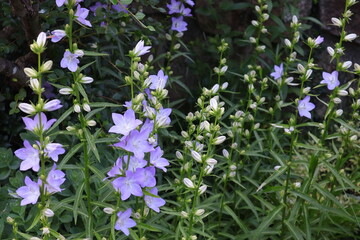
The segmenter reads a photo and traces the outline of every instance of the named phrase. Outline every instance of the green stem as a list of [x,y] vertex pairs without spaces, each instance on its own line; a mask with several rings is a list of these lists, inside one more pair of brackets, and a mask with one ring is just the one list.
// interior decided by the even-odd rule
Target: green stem
[[87,145],[85,141],[83,149],[84,153],[84,164],[85,186],[86,190],[87,206],[88,216],[86,226],[87,238],[88,238],[92,239],[92,235],[93,227],[92,228],[93,223],[92,222],[93,218],[92,213],[91,196],[90,179],[90,177],[89,165],[90,165],[89,159]]

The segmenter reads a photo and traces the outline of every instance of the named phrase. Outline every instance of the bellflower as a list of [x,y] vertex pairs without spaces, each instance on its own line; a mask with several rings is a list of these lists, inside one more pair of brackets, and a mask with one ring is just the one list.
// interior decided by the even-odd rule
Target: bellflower
[[187,17],[192,16],[191,11],[191,9],[189,8],[187,8],[182,4],[180,8],[180,14]]
[[112,183],[113,187],[118,191],[121,193],[121,198],[123,201],[127,199],[132,195],[138,196],[142,196],[143,194],[140,184],[140,183],[143,178],[143,176],[141,176],[140,172],[136,172],[134,173],[130,171],[126,171],[126,176],[124,177],[119,177],[115,179]]
[[[135,172],[137,169],[142,168],[143,168],[147,165],[147,161],[143,159],[137,158],[133,156],[130,156],[130,162],[129,160],[128,170],[133,171],[131,172]],[[125,160],[127,158],[126,156]],[[127,162],[127,160],[124,161]]]
[[129,6],[125,4],[120,5],[122,4],[116,4],[118,5],[113,5],[111,6],[113,10],[115,10],[117,12],[121,12],[128,13],[127,9],[125,9]]
[[51,41],[55,43],[60,41],[62,38],[66,36],[66,32],[63,30],[55,30],[50,33],[54,36],[51,39]]
[[[145,195],[144,198],[146,205],[150,208],[154,210],[154,211],[159,213],[160,211],[159,207],[160,207],[166,204],[165,200],[159,197],[156,197]],[[158,196],[158,189],[155,187],[149,191],[149,192],[154,195]]]
[[276,80],[282,77],[283,73],[283,63],[281,63],[280,66],[275,65],[274,68],[275,71],[270,74],[275,80]]
[[129,228],[136,226],[136,222],[132,219],[130,218],[132,210],[130,208],[125,211],[126,212],[121,212],[121,211],[117,213],[118,218],[115,224],[115,228],[116,230],[120,230],[127,236],[129,236],[130,232],[129,233]]
[[151,46],[144,46],[144,41],[142,40],[140,40],[137,44],[133,50],[134,54],[138,57],[143,55],[149,52],[149,48],[150,50]]
[[17,189],[16,191],[17,195],[19,195],[23,199],[20,204],[22,206],[29,204],[36,204],[40,195],[40,188],[39,183],[37,183],[33,181],[27,176],[25,178],[25,185],[27,186],[23,186]]
[[181,16],[177,18],[173,17],[172,18],[172,25],[171,29],[175,31],[182,32],[187,31],[187,27],[185,26],[189,25],[184,21],[183,20],[183,16]]
[[76,72],[78,65],[81,62],[78,59],[79,55],[71,53],[69,50],[66,50],[62,59],[60,63],[60,64],[62,68],[67,68],[72,72]]
[[49,129],[53,124],[56,120],[57,119],[50,119],[48,122],[46,116],[44,113],[40,113],[40,117],[39,119],[39,114],[36,114],[34,118],[35,119],[32,119],[28,117],[24,117],[22,118],[25,125],[26,126],[25,129],[30,131],[35,132],[40,130],[45,131]]
[[89,11],[89,10],[85,8],[83,8],[79,5],[77,5],[77,10],[75,14],[76,20],[82,24],[89,27],[93,27],[92,26],[90,22],[91,21],[86,20],[87,15],[88,17]]
[[167,82],[168,76],[164,74],[163,70],[159,70],[157,75],[150,75],[149,77],[151,81],[149,88],[153,90],[160,89],[164,89],[165,86]]
[[26,139],[24,142],[24,144],[25,148],[23,148],[19,149],[14,152],[17,157],[22,160],[23,160],[20,166],[20,170],[23,171],[27,171],[25,170],[31,169],[36,172],[38,172],[40,167],[40,161],[39,150],[34,148],[31,145]]
[[47,192],[52,194],[53,193],[60,192],[63,190],[59,187],[65,182],[65,173],[60,170],[56,170],[56,164],[54,164],[52,168],[48,174],[46,181],[45,187]]
[[96,12],[98,8],[105,8],[108,6],[105,4],[103,4],[99,2],[96,2],[95,5],[94,5],[88,8],[93,12],[94,16],[96,16]]
[[31,104],[25,103],[20,103],[18,106],[20,110],[24,112],[24,113],[31,114],[35,113],[36,111],[35,107]]
[[142,124],[142,121],[135,118],[135,113],[132,109],[128,109],[123,115],[115,113],[112,114],[112,118],[116,126],[112,126],[109,130],[109,132],[114,133],[122,134],[126,136],[133,130],[141,124]]
[[324,40],[324,38],[320,36],[318,36],[315,40],[315,45],[317,46],[321,44]]
[[191,6],[194,6],[195,4],[193,0],[185,0],[186,3]]
[[169,9],[169,10],[168,14],[179,13],[180,13],[180,8],[182,4],[182,3],[175,0],[171,0],[171,3],[169,4],[167,4],[167,6]]
[[123,157],[119,157],[116,162],[115,164],[107,174],[110,177],[116,177],[117,175],[121,175],[123,170],[122,164],[123,160]]
[[327,88],[330,90],[332,90],[336,87],[340,85],[340,83],[338,79],[338,72],[336,71],[334,71],[331,73],[324,72],[322,73],[323,79],[320,83],[323,84],[327,84]]
[[157,168],[161,169],[165,172],[167,171],[166,166],[169,166],[169,162],[164,158],[162,158],[163,152],[160,147],[156,147],[154,151],[150,152],[150,163],[156,167]]
[[50,143],[48,144],[47,144],[44,150],[45,154],[54,161],[57,162],[58,160],[58,155],[65,153],[65,149],[63,148],[61,144],[57,143]]
[[155,187],[156,183],[155,172],[155,167],[147,167],[145,168],[138,168],[135,173],[139,175],[137,176],[141,176],[141,178],[138,178],[139,184],[140,182],[141,187]]
[[157,127],[164,127],[170,125],[171,121],[171,119],[169,117],[172,111],[172,109],[171,108],[167,108],[165,109],[160,109],[156,116],[155,123]]
[[61,108],[62,107],[64,106],[62,105],[61,104],[60,100],[56,99],[52,100],[51,100],[47,102],[46,102],[43,108],[43,110],[48,111],[54,111]]
[[310,111],[314,109],[315,107],[315,105],[314,104],[310,102],[310,96],[306,96],[303,100],[299,100],[298,104],[298,108],[299,114],[300,116],[304,116],[310,119],[311,119],[311,115]]

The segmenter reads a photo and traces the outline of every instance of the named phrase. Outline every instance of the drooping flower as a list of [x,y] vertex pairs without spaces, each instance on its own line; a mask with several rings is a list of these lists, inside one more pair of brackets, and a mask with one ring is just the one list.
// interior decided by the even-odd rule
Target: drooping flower
[[172,17],[172,25],[171,29],[175,31],[182,32],[187,31],[187,26],[188,24],[183,20],[183,16],[182,16],[175,18],[176,17]]
[[[144,198],[145,202],[148,207],[152,209],[156,212],[160,212],[159,206],[160,207],[166,204],[165,200],[159,197],[155,197],[147,195],[145,195]],[[158,196],[158,189],[155,187],[149,191],[149,192],[154,195]]]
[[161,169],[165,172],[167,171],[166,166],[169,166],[169,162],[164,158],[162,158],[163,152],[160,147],[156,147],[154,151],[150,152],[150,163],[156,167],[157,168]]
[[130,228],[136,226],[136,222],[132,219],[130,218],[132,210],[130,208],[125,211],[126,212],[121,212],[121,211],[117,213],[118,218],[115,224],[115,228],[116,230],[120,230],[127,236],[130,234],[129,229]]
[[76,18],[77,16],[76,20],[82,24],[89,27],[92,27],[91,23],[85,18],[88,16],[89,12],[89,10],[85,8],[82,8],[79,3],[79,5],[77,5],[77,10],[75,14]]
[[17,157],[22,160],[23,160],[21,164],[20,165],[20,169],[21,171],[25,171],[29,169],[31,169],[36,172],[38,172],[40,167],[40,161],[39,150],[34,148],[26,139],[24,142],[24,144],[25,148],[21,148],[17,150],[14,152]]
[[138,196],[142,196],[143,194],[140,184],[141,180],[143,177],[138,173],[134,173],[130,171],[126,171],[126,176],[124,177],[119,177],[115,179],[112,183],[112,184],[115,189],[121,193],[121,198],[123,201],[127,199],[132,195]]
[[59,187],[65,182],[65,173],[60,170],[56,170],[56,164],[54,164],[52,168],[48,174],[46,181],[45,187],[47,192],[52,194],[53,193],[60,192],[63,190]]
[[69,50],[66,50],[62,59],[60,63],[60,64],[62,68],[67,68],[72,72],[76,72],[78,65],[81,62],[78,59],[79,55],[71,53]]
[[276,80],[282,77],[283,73],[283,63],[281,63],[280,66],[275,65],[274,68],[275,71],[270,74],[275,80]]
[[66,36],[66,32],[63,30],[55,30],[50,33],[54,36],[51,39],[51,41],[55,43],[60,41],[62,38]]
[[330,90],[332,90],[336,87],[340,85],[340,83],[338,79],[338,72],[336,71],[334,71],[331,73],[324,72],[322,73],[323,79],[320,83],[323,84],[327,84],[327,88]]
[[141,124],[142,124],[142,121],[135,118],[135,113],[132,109],[128,109],[123,115],[115,113],[112,114],[112,118],[116,126],[112,126],[109,130],[109,132],[114,133],[122,134],[126,136],[133,130]]
[[164,74],[163,70],[159,70],[157,75],[150,75],[149,77],[151,81],[149,88],[153,90],[160,89],[160,90],[164,88],[167,82],[168,76]]
[[310,96],[306,96],[303,100],[299,100],[298,104],[298,108],[299,114],[300,116],[304,116],[310,119],[311,119],[311,115],[310,111],[314,109],[315,107],[315,105],[314,104],[310,102]]
[[150,50],[151,46],[144,46],[144,40],[140,40],[137,44],[133,50],[134,54],[138,57],[143,55],[149,52],[149,48]]
[[61,101],[57,99],[53,99],[55,100],[51,100],[47,102],[46,102],[43,108],[44,111],[54,111],[61,108],[62,107],[64,106],[62,104],[61,106]]
[[36,114],[34,118],[35,119],[32,119],[28,117],[24,117],[22,118],[25,125],[26,125],[25,129],[26,129],[33,132],[41,130],[44,131],[48,130],[53,124],[56,120],[57,119],[50,119],[48,122],[46,116],[44,113],[40,113],[40,117],[39,118],[39,114]]
[[32,204],[36,204],[40,195],[40,188],[39,183],[37,183],[33,181],[27,176],[25,178],[25,186],[23,186],[17,189],[16,192],[23,200],[21,201],[20,205],[23,206],[31,203]]
[[63,148],[61,144],[57,143],[50,143],[48,144],[47,144],[44,150],[45,154],[54,161],[57,162],[58,160],[58,155],[65,153],[65,149]]

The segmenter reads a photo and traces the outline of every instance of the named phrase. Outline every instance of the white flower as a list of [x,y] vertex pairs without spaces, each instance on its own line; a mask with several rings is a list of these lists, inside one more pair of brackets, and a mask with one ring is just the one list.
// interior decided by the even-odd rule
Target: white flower
[[200,164],[202,161],[201,155],[197,152],[193,150],[191,150],[191,155],[195,161],[199,162]]
[[341,27],[342,25],[342,23],[340,19],[334,17],[332,18],[331,19],[332,23],[336,26]]
[[187,187],[192,189],[195,188],[195,187],[192,181],[188,178],[184,178],[183,181],[183,182]]
[[47,208],[44,210],[44,216],[49,217],[53,217],[54,215],[54,213],[51,209]]
[[198,191],[200,195],[204,193],[207,189],[207,185],[203,185],[201,186],[200,186]]
[[45,32],[41,32],[38,36],[37,38],[37,42],[36,40],[38,46],[41,48],[44,47],[44,46],[46,42],[46,34]]
[[350,41],[350,42],[357,38],[357,34],[353,33],[346,35],[344,38],[345,41]]
[[37,72],[35,69],[31,68],[24,68],[24,72],[28,77],[33,78],[37,78],[38,73]]

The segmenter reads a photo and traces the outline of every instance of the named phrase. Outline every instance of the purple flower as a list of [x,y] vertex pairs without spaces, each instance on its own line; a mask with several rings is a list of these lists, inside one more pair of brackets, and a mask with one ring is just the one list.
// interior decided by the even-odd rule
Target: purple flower
[[44,131],[48,130],[56,120],[57,119],[50,119],[48,122],[46,116],[44,113],[40,113],[40,117],[39,119],[39,114],[36,114],[34,118],[35,119],[32,119],[28,117],[24,117],[22,118],[25,125],[26,125],[25,129],[26,129],[33,132],[40,131],[38,130]]
[[54,36],[51,39],[51,41],[55,43],[60,41],[62,38],[66,36],[66,32],[63,30],[55,30],[50,33]]
[[48,144],[47,144],[44,150],[45,154],[54,161],[57,162],[58,160],[58,155],[65,153],[65,149],[63,148],[61,144],[57,143],[50,143]]
[[310,111],[314,109],[315,107],[315,105],[314,104],[310,102],[310,96],[306,96],[303,100],[299,100],[298,104],[298,108],[299,114],[300,116],[304,116],[310,119],[311,119],[311,115]]
[[46,99],[48,99],[56,97],[56,94],[54,94],[54,87],[50,84],[48,82],[44,82],[43,85],[43,86],[45,90],[45,92],[43,92],[43,96],[44,95]]
[[160,89],[160,90],[164,88],[167,82],[168,76],[164,74],[165,73],[161,70],[159,70],[157,75],[150,75],[149,77],[151,81],[149,88],[153,90]]
[[185,2],[191,6],[194,6],[196,4],[191,0],[185,0]]
[[98,8],[105,8],[108,6],[105,4],[103,4],[99,2],[96,2],[95,5],[94,5],[88,8],[94,13],[94,16],[96,16],[96,12]]
[[164,109],[160,109],[156,116],[155,123],[157,128],[158,127],[162,127],[170,125],[171,121],[171,119],[169,117],[172,111],[172,109],[171,108],[168,108]]
[[330,90],[332,90],[336,87],[340,85],[340,83],[338,79],[338,72],[336,71],[334,71],[331,73],[324,72],[322,73],[323,79],[320,83],[323,84],[327,84],[327,88]]
[[20,159],[23,160],[20,166],[20,170],[23,171],[25,171],[31,168],[33,171],[38,172],[40,167],[40,163],[39,150],[32,147],[30,143],[26,140],[25,139],[24,144],[25,148],[22,148],[15,151],[15,155]]
[[183,16],[181,16],[177,18],[173,17],[172,18],[172,26],[171,28],[172,30],[180,32],[187,31],[187,24],[184,20],[183,22]]
[[169,162],[164,158],[162,158],[163,152],[160,147],[156,147],[154,151],[150,152],[150,163],[156,167],[157,168],[161,169],[165,172],[168,170],[164,167],[166,166],[169,166]]
[[144,168],[138,168],[135,173],[142,178],[138,178],[139,183],[141,187],[154,187],[156,184],[155,171],[155,167],[148,167]]
[[[160,212],[159,206],[160,207],[166,204],[166,201],[159,197],[156,197],[145,195],[144,198],[145,202],[148,207],[152,209],[156,212]],[[152,188],[149,192],[154,195],[158,196],[158,190],[155,186],[155,188]]]
[[109,177],[116,177],[117,175],[121,175],[123,170],[122,164],[123,160],[123,157],[119,157],[116,162],[114,166],[112,168],[107,174]]
[[56,0],[56,4],[59,8],[60,7],[63,5],[64,5],[65,1],[67,2],[67,0]]
[[40,188],[39,183],[37,183],[33,181],[27,176],[25,178],[25,185],[27,186],[23,186],[17,189],[16,191],[17,195],[19,195],[23,199],[20,204],[22,206],[29,204],[36,204],[40,195]]
[[143,55],[149,52],[149,48],[150,50],[151,46],[144,46],[144,41],[142,40],[140,40],[137,44],[133,50],[134,54],[138,57]]
[[109,132],[114,133],[122,134],[126,136],[133,130],[141,124],[143,122],[135,118],[135,113],[132,109],[128,109],[123,115],[115,113],[112,113],[112,118],[116,126],[112,126],[109,130]]
[[136,157],[141,159],[144,158],[144,154],[145,152],[149,152],[153,150],[153,147],[150,145],[148,141],[149,133],[148,131],[142,131],[132,130],[129,135],[124,137],[120,139],[120,142],[113,145],[113,146],[122,148],[123,149],[130,152],[133,152],[135,156]]
[[[133,156],[130,156],[130,159],[129,164],[127,169],[133,172],[135,172],[137,169],[142,168],[143,168],[147,165],[147,161],[143,159],[137,158]],[[127,158],[128,157],[124,158],[127,159]],[[125,162],[127,162],[126,160]]]
[[78,59],[79,55],[71,53],[69,50],[66,50],[60,64],[62,68],[67,68],[72,72],[76,72],[78,65],[81,62]]
[[121,230],[127,237],[129,234],[129,228],[136,226],[136,222],[132,219],[130,218],[132,210],[130,208],[125,211],[126,212],[121,212],[121,211],[117,213],[118,218],[115,224],[115,229],[117,230]]
[[316,46],[321,44],[324,40],[324,38],[320,36],[318,36],[315,40],[315,44]]
[[56,99],[55,99],[53,100],[52,100],[46,103],[45,104],[43,108],[43,110],[48,111],[54,111],[61,108],[63,105],[62,106],[60,100]]
[[47,192],[52,194],[53,193],[60,192],[63,190],[59,187],[65,182],[65,173],[60,170],[56,170],[56,164],[54,164],[52,168],[48,174],[46,181],[45,187]]
[[169,4],[167,4],[167,6],[169,9],[169,10],[168,14],[179,13],[180,13],[180,8],[182,4],[182,3],[175,0],[171,0],[171,3]]
[[121,193],[121,199],[124,200],[128,199],[131,195],[140,196],[144,195],[141,188],[140,183],[143,178],[143,176],[142,176],[137,172],[134,173],[130,171],[126,171],[126,176],[124,177],[119,177],[115,179],[112,183],[113,187],[118,191]]
[[77,12],[76,10],[75,16],[77,17],[76,20],[82,24],[89,27],[93,27],[92,26],[90,22],[91,21],[86,20],[86,18],[88,15],[89,14],[89,10],[85,8],[81,8],[81,7],[79,4],[77,7]]
[[282,77],[283,73],[283,63],[281,63],[280,66],[275,65],[274,68],[275,71],[270,74],[275,80],[276,80]]
[[122,4],[116,4],[118,5],[113,5],[111,6],[113,10],[115,10],[117,12],[122,12],[126,13],[128,12],[126,8],[128,7],[128,5]]
[[182,4],[180,8],[180,11],[179,11],[181,15],[189,17],[190,16],[192,16],[191,11],[191,9],[189,8],[187,8]]

